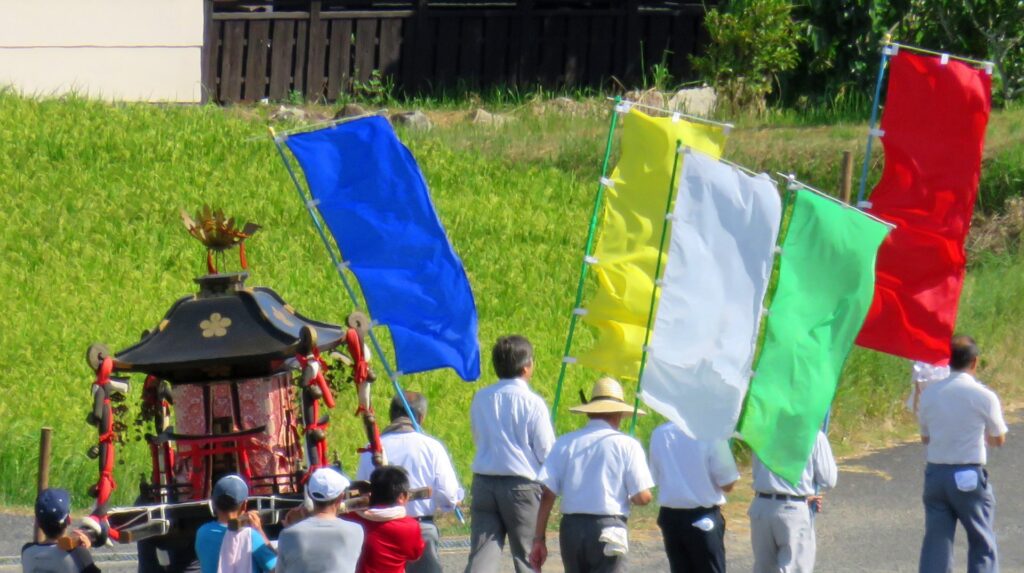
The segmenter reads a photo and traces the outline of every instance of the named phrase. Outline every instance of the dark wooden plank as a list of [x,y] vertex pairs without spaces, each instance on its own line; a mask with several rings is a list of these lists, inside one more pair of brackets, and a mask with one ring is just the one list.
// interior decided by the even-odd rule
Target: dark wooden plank
[[670,69],[675,79],[682,80],[689,80],[693,77],[690,59],[696,48],[697,37],[700,18],[690,14],[676,16],[673,22],[672,50],[673,50]]
[[401,77],[400,69],[403,37],[402,32],[403,20],[398,18],[381,19],[380,25],[378,70],[379,68],[382,75],[388,76],[396,80]]
[[436,61],[435,74],[438,84],[442,86],[453,86],[457,77],[459,51],[460,31],[459,27],[461,17],[451,15],[439,19],[438,25]]
[[494,86],[505,86],[511,83],[508,65],[508,33],[510,22],[509,18],[505,17],[498,18],[484,19],[486,38],[483,49],[482,78],[482,84],[487,87]]
[[670,19],[659,15],[644,16],[646,30],[643,57],[643,63],[646,68],[645,72],[649,74],[654,65],[670,60],[671,55],[665,54],[669,47],[669,35]]
[[201,100],[203,104],[211,100],[216,100],[217,88],[217,65],[220,48],[220,23],[213,20],[213,0],[204,0],[204,37],[201,55]]
[[517,41],[515,49],[510,53],[519,55],[516,71],[516,81],[525,86],[531,83],[535,83],[535,74],[538,62],[538,48],[536,39],[541,28],[541,18],[534,13],[534,0],[518,0],[518,25],[515,32]]
[[220,102],[238,102],[241,98],[241,89],[244,71],[245,21],[226,21],[225,25],[220,87]]
[[329,43],[327,96],[329,100],[336,100],[341,93],[346,92],[350,89],[352,34],[352,20],[334,20],[330,22],[331,31]]
[[538,37],[537,46],[539,62],[535,79],[527,79],[528,83],[538,82],[543,85],[552,88],[557,88],[564,83],[566,28],[570,17],[549,15],[538,19],[542,27],[541,33]]
[[213,14],[213,19],[222,21],[239,20],[295,20],[308,18],[309,13],[305,11],[283,11],[279,12],[225,12]]
[[568,25],[564,71],[564,85],[569,86],[575,86],[582,83],[586,64],[589,40],[588,36],[590,20],[585,14],[580,13],[568,18]]
[[629,86],[637,82],[640,78],[641,47],[644,41],[642,23],[639,11],[639,0],[625,0],[624,5],[625,12],[624,16],[625,30],[624,44],[621,52],[625,55],[620,72],[621,76],[619,79]]
[[273,33],[271,41],[271,64],[269,97],[273,100],[282,100],[288,96],[291,85],[291,69],[293,58],[295,20],[274,20],[272,29]]
[[355,47],[355,67],[353,76],[356,81],[364,83],[370,79],[375,65],[377,36],[378,30],[378,20],[372,19],[364,19],[356,21]]
[[425,53],[428,48],[433,48],[433,43],[427,44],[428,30],[427,13],[427,0],[416,0],[414,4],[414,13],[403,28],[403,40],[401,57],[402,65],[401,87],[405,93],[411,94],[420,90],[423,77],[432,73],[432,70],[423,71],[423,62],[428,59]]
[[305,75],[308,55],[309,23],[307,20],[298,20],[295,26],[295,43],[294,58],[292,70],[293,77],[292,80],[291,91],[296,91],[300,92],[305,96],[306,92],[304,91],[306,74]]
[[267,59],[269,44],[270,21],[264,20],[254,20],[249,22],[248,35],[246,46],[246,72],[243,99],[247,101],[255,101],[266,97],[267,85]]
[[327,36],[326,25],[321,19],[321,10],[322,0],[312,0],[310,6],[310,13],[308,33],[309,38],[308,45],[308,54],[305,69],[305,94],[307,101],[316,102],[325,100],[325,65]]
[[484,40],[484,20],[480,18],[464,18],[462,22],[461,35],[461,50],[457,73],[457,77],[465,82],[467,86],[473,89],[478,89],[480,84],[481,68]]
[[598,17],[593,20],[589,36],[589,47],[587,65],[587,71],[585,81],[587,85],[599,88],[603,88],[606,81],[613,73],[611,65],[612,50],[615,46],[614,37],[616,27],[613,19],[609,17]]

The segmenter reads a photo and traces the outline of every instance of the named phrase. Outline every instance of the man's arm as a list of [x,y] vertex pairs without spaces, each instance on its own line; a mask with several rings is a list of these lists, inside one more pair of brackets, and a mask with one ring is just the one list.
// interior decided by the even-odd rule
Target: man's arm
[[539,507],[532,548],[529,556],[529,560],[531,565],[535,571],[540,571],[547,558],[546,537],[546,531],[550,515],[557,495],[546,486],[542,486],[542,495]]
[[538,398],[534,403],[531,414],[530,443],[532,451],[538,463],[543,464],[546,460],[555,440],[554,432],[546,406],[542,399]]
[[838,469],[828,440],[824,433],[819,431],[813,452],[814,466],[814,480],[816,485],[823,489],[830,489],[836,486],[838,475]]
[[993,447],[1000,447],[1005,444],[1008,428],[1005,422],[1002,412],[1001,404],[996,393],[991,393],[990,405],[986,423],[986,440],[988,444]]
[[646,489],[630,497],[631,503],[638,506],[642,506],[647,505],[653,500],[653,496],[650,489]]
[[1000,447],[1004,445],[1006,440],[1006,433],[996,436],[992,436],[990,435],[986,436],[987,442],[989,446],[996,447]]
[[930,437],[927,435],[922,434],[921,433],[920,438],[922,444],[926,445],[930,443]]
[[438,507],[443,511],[451,511],[463,500],[465,493],[458,481],[450,456],[442,444],[438,444],[436,455],[436,464],[437,470],[434,483],[435,490],[434,499],[440,502]]

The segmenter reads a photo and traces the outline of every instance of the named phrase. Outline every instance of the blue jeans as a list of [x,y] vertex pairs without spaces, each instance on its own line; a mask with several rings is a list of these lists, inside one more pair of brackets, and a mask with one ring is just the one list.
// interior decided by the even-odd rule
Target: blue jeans
[[952,573],[953,543],[957,519],[961,522],[968,536],[968,573],[998,573],[996,541],[993,528],[995,512],[995,497],[988,479],[988,472],[980,465],[961,465],[927,464],[925,472],[923,501],[925,508],[925,534],[922,546],[919,568],[920,573]]

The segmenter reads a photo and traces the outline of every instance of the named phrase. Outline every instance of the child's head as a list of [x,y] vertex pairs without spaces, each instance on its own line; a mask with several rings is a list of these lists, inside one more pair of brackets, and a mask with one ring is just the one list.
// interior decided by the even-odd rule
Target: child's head
[[70,509],[70,495],[66,490],[55,488],[51,488],[41,491],[36,500],[35,507],[36,522],[47,538],[53,539],[62,536],[71,522]]
[[315,470],[311,475],[306,487],[306,493],[313,502],[315,512],[320,513],[330,508],[337,512],[337,505],[342,499],[345,490],[349,485],[349,481],[334,468],[325,467]]
[[227,513],[236,512],[242,510],[248,496],[248,488],[244,480],[239,476],[235,474],[229,474],[219,479],[215,485],[211,496],[211,500],[215,509],[219,513]]
[[400,504],[404,504],[407,499],[410,486],[408,475],[405,469],[399,466],[381,466],[374,470],[370,478],[370,504],[374,506],[388,506]]

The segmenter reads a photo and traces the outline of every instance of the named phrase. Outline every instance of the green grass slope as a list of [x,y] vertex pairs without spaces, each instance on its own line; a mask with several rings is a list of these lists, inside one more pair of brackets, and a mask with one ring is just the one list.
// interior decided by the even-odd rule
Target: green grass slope
[[[267,135],[261,113],[217,108],[102,104],[75,99],[35,101],[0,93],[0,177],[7,197],[0,212],[0,284],[5,289],[0,298],[0,431],[0,504],[27,504],[33,496],[38,430],[43,425],[55,427],[52,483],[74,490],[85,507],[84,490],[96,480],[96,463],[85,456],[97,433],[85,423],[91,377],[83,356],[89,343],[100,340],[119,350],[136,341],[141,330],[155,326],[174,300],[195,290],[191,278],[204,272],[204,252],[183,230],[176,211],[210,204],[239,219],[259,222],[265,229],[248,243],[252,285],[271,286],[304,315],[340,323],[351,308]],[[491,344],[498,335],[519,331],[534,340],[537,354],[536,388],[551,403],[599,167],[607,118],[599,112],[535,114],[525,109],[504,127],[482,127],[454,121],[427,132],[401,133],[424,171],[441,218],[473,284],[480,320],[484,383],[493,380],[487,360]],[[989,258],[971,270],[962,307],[962,330],[976,333],[987,350],[986,374],[999,391],[1007,388],[1021,368],[1014,351],[1024,306],[1020,299],[1024,262],[1014,255]],[[729,144],[728,156],[762,168],[796,170],[809,184],[834,189],[839,150],[859,148],[864,128],[858,127],[738,130]],[[850,361],[839,393],[833,427],[840,440],[900,418],[898,402],[907,386],[906,362],[857,349]],[[450,370],[408,377],[404,386],[424,392],[432,401],[426,427],[449,446],[463,481],[469,484],[472,450],[467,411],[476,385],[461,382]],[[355,395],[350,389],[341,395],[332,422],[330,447],[352,469],[363,437],[354,416]],[[139,474],[147,470],[148,454],[144,444],[132,442],[119,449],[117,502],[131,502]],[[582,421],[567,412],[579,389],[589,389],[594,373],[571,367],[558,424],[560,433],[577,427]],[[374,389],[378,407],[391,398],[391,387],[382,382]],[[644,439],[659,420],[649,415],[639,426]],[[136,404],[142,379],[136,376],[130,402]],[[583,330],[578,343],[585,346],[589,334]]]

